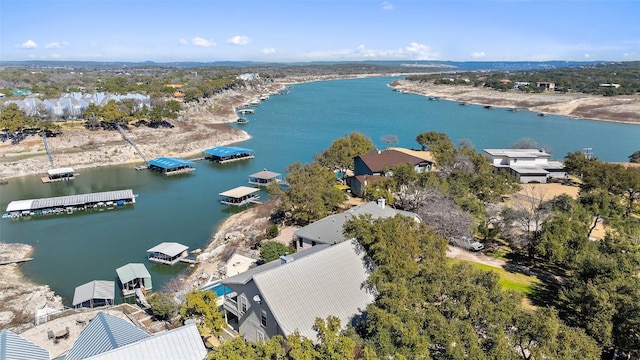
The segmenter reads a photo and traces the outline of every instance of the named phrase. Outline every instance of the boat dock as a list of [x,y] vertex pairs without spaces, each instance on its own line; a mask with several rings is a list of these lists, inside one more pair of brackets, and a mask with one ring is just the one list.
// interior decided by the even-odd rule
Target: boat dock
[[48,176],[42,177],[41,180],[44,183],[48,183],[60,181],[64,181],[73,180],[75,177],[74,168],[57,168],[55,169],[51,169],[47,171]]
[[196,170],[194,162],[178,158],[170,157],[161,157],[147,161],[147,165],[149,169],[162,173],[167,176],[181,174],[191,172]]
[[282,183],[282,175],[279,173],[273,172],[265,169],[261,171],[250,175],[249,176],[248,184],[256,186],[266,186],[272,182]]
[[217,162],[221,164],[237,161],[251,159],[255,158],[255,154],[254,150],[245,148],[232,146],[226,147],[217,147],[209,149],[203,151],[205,158],[206,159]]
[[220,198],[220,203],[225,205],[236,206],[240,206],[253,203],[257,204],[260,203],[259,199],[260,197],[258,193],[260,189],[251,187],[244,186],[240,186],[233,189],[223,192],[219,194]]
[[83,194],[37,199],[19,200],[10,202],[7,207],[3,218],[19,218],[24,216],[72,213],[79,210],[84,210],[97,209],[101,210],[105,208],[109,209],[121,206],[135,203],[135,196],[132,189]]
[[147,250],[148,255],[147,257],[149,261],[166,265],[174,265],[179,262],[183,262],[193,264],[197,263],[197,261],[186,257],[189,255],[187,251],[188,247],[182,244],[174,242],[164,242],[156,246]]

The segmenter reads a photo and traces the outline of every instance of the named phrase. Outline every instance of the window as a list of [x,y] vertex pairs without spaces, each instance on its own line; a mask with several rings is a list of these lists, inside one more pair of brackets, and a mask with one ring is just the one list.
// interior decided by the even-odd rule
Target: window
[[267,314],[265,310],[261,310],[261,326],[266,327],[267,325]]
[[241,295],[240,298],[239,304],[240,308],[239,310],[241,314],[242,314],[246,313],[248,306],[248,302],[247,298],[243,295]]
[[265,337],[264,333],[259,330],[257,330],[257,337],[258,341],[265,341]]

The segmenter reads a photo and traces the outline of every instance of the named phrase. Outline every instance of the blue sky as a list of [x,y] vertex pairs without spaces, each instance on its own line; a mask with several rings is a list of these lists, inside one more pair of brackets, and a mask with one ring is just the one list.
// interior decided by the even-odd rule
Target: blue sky
[[640,60],[640,0],[339,0],[172,0],[0,0],[0,60],[157,61],[261,61],[292,62],[303,61],[418,60],[487,61],[601,60],[612,61]]

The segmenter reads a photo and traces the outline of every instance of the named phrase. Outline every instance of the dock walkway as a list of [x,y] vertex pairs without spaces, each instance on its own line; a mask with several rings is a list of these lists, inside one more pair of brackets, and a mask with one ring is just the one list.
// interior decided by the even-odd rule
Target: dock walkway
[[16,264],[33,260],[33,258],[24,258],[22,259],[12,260],[0,261],[0,265]]

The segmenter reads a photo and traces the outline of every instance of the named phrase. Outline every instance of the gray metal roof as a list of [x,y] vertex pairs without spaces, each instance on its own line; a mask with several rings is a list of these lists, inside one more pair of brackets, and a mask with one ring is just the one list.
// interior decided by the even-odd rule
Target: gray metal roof
[[124,283],[128,282],[137,278],[151,279],[151,275],[146,268],[143,263],[129,263],[117,269],[116,270],[118,276],[121,282]]
[[127,345],[87,358],[93,360],[173,360],[177,359],[184,360],[202,360],[206,358],[207,352],[199,333],[195,324],[190,324],[170,331],[159,333],[155,335]]
[[95,280],[90,282],[86,283],[75,288],[73,300],[72,305],[75,306],[83,303],[92,299],[108,299],[113,301],[115,298],[114,281],[109,281]]
[[146,251],[149,253],[161,253],[171,257],[177,256],[189,248],[182,244],[175,242],[164,242],[151,248]]
[[120,318],[99,312],[82,331],[65,358],[65,360],[75,360],[84,359],[130,344],[148,338],[148,334],[131,323]]
[[[230,277],[221,280],[222,285],[245,284],[252,279],[254,275],[267,271],[282,265],[282,262],[279,258],[270,262],[250,269],[246,271]],[[322,244],[324,245],[319,245],[299,251],[295,253],[287,255],[289,257],[295,260],[303,258],[328,247],[330,245]]]
[[368,276],[364,258],[365,253],[356,248],[360,246],[354,241],[347,241],[328,247],[309,256],[282,265],[271,270],[256,274],[253,278],[262,299],[270,309],[284,335],[288,335],[298,330],[301,335],[316,340],[316,334],[312,327],[317,317],[325,319],[330,315],[337,316],[341,321],[342,327],[350,323],[352,318],[365,310],[366,306],[374,301],[374,295],[365,289],[363,285]]
[[371,201],[348,210],[342,213],[331,215],[306,226],[298,230],[294,234],[295,236],[311,240],[318,243],[333,244],[346,240],[343,234],[343,228],[345,223],[354,217],[367,214],[371,215],[373,219],[380,218],[384,218],[393,217],[398,214],[419,220],[418,216],[414,213],[402,210],[394,209],[388,206],[383,207],[374,201]]
[[265,170],[249,175],[250,178],[262,179],[267,180],[276,178],[280,176],[281,176],[281,174],[264,169]]
[[7,329],[2,329],[0,332],[0,360],[21,360],[25,359],[34,360],[49,360],[50,356],[48,350],[45,349],[22,337],[14,333]]
[[79,205],[90,203],[94,203],[121,200],[124,199],[136,199],[132,189],[128,189],[126,190],[121,190],[83,194],[47,198],[12,201],[7,207],[6,212],[17,211],[31,210]]

